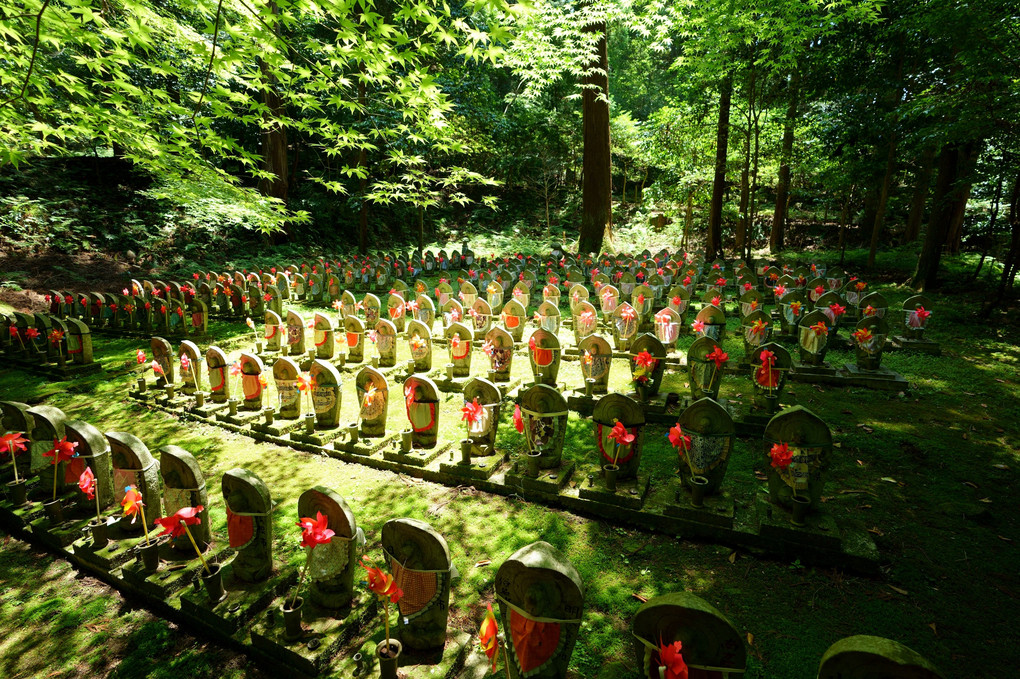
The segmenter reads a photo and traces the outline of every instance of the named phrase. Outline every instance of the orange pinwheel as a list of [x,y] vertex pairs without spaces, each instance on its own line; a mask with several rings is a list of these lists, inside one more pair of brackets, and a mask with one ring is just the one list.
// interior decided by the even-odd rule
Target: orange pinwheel
[[859,345],[863,345],[873,339],[873,334],[869,328],[863,328],[856,330],[852,335]]
[[365,394],[363,400],[363,406],[366,407],[371,406],[378,391],[374,384],[370,384],[365,391]]
[[125,490],[125,494],[121,502],[123,509],[124,516],[132,516],[132,525],[137,519],[142,510],[144,503],[141,495],[134,486],[127,486]]
[[368,565],[362,560],[360,563],[367,573],[368,589],[385,602],[393,603],[397,603],[403,595],[402,591],[396,584],[393,576],[385,573],[382,569]]
[[820,336],[827,333],[828,329],[824,322],[820,321],[815,324],[810,326],[810,329],[813,330],[816,336]]
[[481,624],[478,635],[480,647],[491,662],[492,671],[495,672],[498,653],[498,627],[491,604],[487,604],[487,612]]

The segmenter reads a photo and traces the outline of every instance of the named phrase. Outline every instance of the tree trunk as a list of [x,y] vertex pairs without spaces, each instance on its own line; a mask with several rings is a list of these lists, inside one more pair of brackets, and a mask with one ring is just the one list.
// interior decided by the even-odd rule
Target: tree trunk
[[939,154],[935,189],[933,199],[933,208],[912,282],[913,286],[919,290],[933,289],[936,283],[941,254],[949,229],[954,207],[953,187],[958,177],[961,157],[964,152],[960,147],[953,145],[946,145]]
[[749,262],[751,258],[751,249],[755,232],[755,223],[757,215],[757,202],[758,176],[760,153],[760,119],[761,109],[755,114],[753,123],[754,137],[754,150],[752,156],[749,204],[749,212],[745,242],[744,259]]
[[840,266],[844,265],[846,245],[846,233],[850,218],[850,210],[852,202],[854,189],[851,187],[850,191],[843,202],[840,213],[839,222],[839,234]]
[[748,90],[748,100],[747,123],[744,137],[743,160],[741,171],[739,206],[735,240],[736,250],[743,255],[747,238],[748,226],[748,209],[750,186],[751,142],[753,117],[755,98],[756,72],[753,59],[751,60]]
[[607,26],[604,22],[586,26],[584,31],[599,32],[598,52],[593,62],[588,65],[593,72],[584,78],[585,87],[582,96],[583,130],[583,166],[582,215],[579,238],[579,252],[601,252],[604,239],[611,234],[612,212],[612,191],[608,88]]
[[621,205],[627,205],[627,195],[626,191],[627,181],[627,175],[629,164],[626,162],[624,162],[622,174],[622,182],[621,201]]
[[971,178],[983,145],[975,140],[967,145],[965,154],[961,157],[961,164],[959,168],[957,185],[954,195],[953,213],[947,237],[947,249],[950,254],[959,254],[962,242],[963,227],[967,204],[972,190]]
[[729,123],[733,83],[733,74],[727,74],[720,85],[720,102],[717,126],[717,142],[712,195],[709,214],[709,219],[705,258],[709,262],[722,254],[721,222],[722,218],[722,207],[725,190],[726,165],[728,145]]
[[891,183],[895,172],[897,140],[894,133],[889,144],[885,173],[879,191],[876,212],[872,230],[869,254],[867,264],[868,269],[874,268],[878,244],[884,225]]
[[693,190],[688,192],[686,203],[685,219],[684,226],[684,233],[682,241],[682,248],[685,249],[689,246],[690,234],[693,221]]
[[1015,179],[1010,197],[1010,220],[1011,234],[1010,247],[1003,263],[1003,269],[995,296],[982,310],[981,315],[986,318],[996,306],[1001,303],[1013,286],[1020,266],[1020,172]]
[[[269,125],[264,128],[263,137],[263,170],[273,174],[274,178],[270,180],[264,179],[259,180],[259,191],[264,195],[286,202],[288,192],[287,129],[273,121],[279,120],[284,115],[284,107],[281,99],[276,90],[276,80],[263,60],[259,60],[259,67],[266,85],[263,91],[263,103],[268,111]],[[270,11],[275,15],[279,10],[275,3],[269,3]]]
[[783,250],[787,212],[787,207],[790,196],[791,161],[798,104],[800,77],[796,71],[792,76],[790,86],[791,90],[789,103],[785,122],[780,166],[774,215],[770,239],[770,252],[774,254]]
[[934,148],[927,148],[920,159],[920,164],[917,170],[914,189],[904,235],[904,242],[915,242],[919,236],[929,192],[932,172],[935,158]]

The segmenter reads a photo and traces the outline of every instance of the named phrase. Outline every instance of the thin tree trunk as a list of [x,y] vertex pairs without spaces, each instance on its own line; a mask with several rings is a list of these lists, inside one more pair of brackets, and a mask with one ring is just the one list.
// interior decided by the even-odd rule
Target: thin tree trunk
[[994,241],[994,236],[997,217],[1001,207],[1002,191],[1005,178],[1001,173],[997,179],[995,193],[991,204],[989,217],[988,232],[981,239],[981,253],[978,265],[975,270],[970,280],[976,281],[982,269],[991,246]]
[[722,255],[721,225],[722,217],[722,207],[725,190],[726,165],[728,145],[730,111],[733,83],[733,77],[731,73],[726,75],[720,86],[720,102],[717,129],[717,141],[713,187],[709,216],[708,235],[706,242],[706,260],[711,260]]
[[686,203],[684,230],[682,248],[687,249],[690,239],[690,234],[693,222],[693,190],[688,192]]
[[791,162],[798,103],[800,76],[796,71],[792,77],[790,87],[790,100],[784,125],[784,131],[775,208],[770,239],[770,252],[774,254],[784,250],[785,228],[787,216],[787,205],[789,201],[790,193]]
[[629,165],[627,162],[624,162],[623,169],[622,178],[621,205],[627,205],[627,195],[626,191],[627,181],[627,173]]
[[889,144],[885,173],[879,191],[876,213],[872,231],[867,267],[870,268],[874,267],[879,240],[883,229],[892,179],[895,172],[897,142],[896,135],[893,134]]
[[953,195],[953,187],[958,177],[963,150],[957,146],[947,145],[940,151],[933,201],[933,208],[912,282],[914,287],[920,290],[932,289],[936,284],[941,255],[949,228],[954,206]]
[[583,132],[583,167],[582,216],[579,238],[579,252],[601,252],[604,239],[611,236],[612,212],[612,189],[610,135],[610,116],[608,96],[608,71],[607,26],[604,22],[585,26],[585,31],[599,33],[599,39],[596,58],[588,65],[592,72],[584,78],[585,87],[582,96]]
[[751,60],[748,90],[748,99],[747,122],[744,138],[743,161],[741,172],[739,206],[735,242],[737,251],[743,254],[745,250],[745,243],[747,239],[748,223],[748,206],[750,187],[751,142],[753,117],[755,100],[756,72],[753,59]]
[[840,267],[844,265],[846,246],[846,234],[850,218],[850,210],[852,203],[854,189],[853,186],[843,202],[840,213],[839,232]]
[[922,155],[916,175],[914,189],[904,235],[904,242],[915,242],[919,236],[930,188],[931,178],[935,157],[935,152],[933,148],[927,148]]
[[972,142],[967,145],[965,154],[962,159],[958,174],[961,180],[966,179],[962,184],[959,180],[954,195],[953,213],[947,237],[947,249],[950,254],[959,254],[962,242],[963,227],[967,204],[972,190],[972,183],[970,179],[983,146],[980,142]]
[[1012,289],[1020,266],[1020,174],[1019,172],[1013,183],[1010,199],[1010,218],[1011,234],[1010,247],[1003,264],[1003,269],[994,298],[982,310],[981,315],[986,318],[993,309],[1001,303]]
[[761,110],[754,115],[754,147],[751,172],[751,186],[749,200],[749,208],[748,227],[745,236],[745,250],[744,257],[749,262],[751,258],[751,250],[754,238],[757,213],[757,203],[758,175],[760,155],[760,120]]

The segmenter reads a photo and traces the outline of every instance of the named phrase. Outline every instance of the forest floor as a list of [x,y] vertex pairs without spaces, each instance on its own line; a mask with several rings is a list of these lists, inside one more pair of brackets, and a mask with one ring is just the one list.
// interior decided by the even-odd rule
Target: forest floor
[[[96,353],[107,372],[71,383],[52,383],[18,371],[0,368],[0,398],[54,406],[105,431],[137,431],[150,448],[172,443],[196,453],[210,482],[210,505],[221,506],[218,477],[233,466],[246,466],[264,479],[283,506],[275,521],[274,553],[284,562],[300,563],[293,502],[312,483],[333,487],[347,499],[368,536],[367,555],[378,554],[379,529],[389,517],[423,516],[446,536],[462,575],[452,593],[450,628],[474,633],[492,593],[495,567],[521,546],[542,538],[563,551],[579,570],[587,588],[584,621],[570,668],[575,679],[635,678],[629,624],[642,599],[676,591],[691,591],[725,613],[748,643],[748,678],[814,679],[824,649],[842,637],[865,633],[896,639],[931,659],[949,676],[996,679],[1014,675],[1020,661],[1014,610],[1020,605],[1018,481],[1020,466],[1020,329],[1004,317],[978,320],[979,288],[963,283],[969,260],[950,261],[949,283],[935,295],[931,337],[943,345],[942,357],[889,352],[882,362],[911,382],[909,391],[892,393],[804,384],[790,385],[791,396],[829,423],[836,444],[825,499],[828,512],[870,530],[882,558],[881,576],[871,578],[769,558],[728,547],[640,530],[465,488],[450,488],[251,440],[211,426],[180,421],[125,397],[135,375],[134,352],[148,343],[97,337]],[[257,665],[150,614],[110,588],[37,549],[5,537],[0,555],[0,628],[13,631],[0,639],[0,677],[259,677]],[[752,492],[763,483],[761,441],[738,440],[725,478],[735,492]],[[907,277],[902,254],[880,257],[880,270],[863,276],[896,305],[912,292],[897,284]],[[666,427],[648,427],[645,456],[655,483],[667,483],[677,462],[664,437]],[[90,284],[124,283],[124,271],[103,274],[104,264],[87,260],[81,270],[70,260],[64,266]],[[241,323],[217,323],[213,330],[218,345],[234,354],[251,335]],[[567,455],[590,449],[590,429],[581,421],[568,432]],[[749,387],[737,376],[724,384],[721,395],[736,400]],[[23,288],[34,288],[46,270],[26,264]],[[833,365],[854,361],[848,351],[829,355]],[[515,433],[505,420],[499,440],[510,445]],[[723,346],[734,358],[743,351],[732,337]],[[225,536],[225,519],[215,516],[214,534]],[[860,274],[853,266],[866,253],[852,252],[847,270]],[[811,256],[834,265],[836,257],[819,251]]]

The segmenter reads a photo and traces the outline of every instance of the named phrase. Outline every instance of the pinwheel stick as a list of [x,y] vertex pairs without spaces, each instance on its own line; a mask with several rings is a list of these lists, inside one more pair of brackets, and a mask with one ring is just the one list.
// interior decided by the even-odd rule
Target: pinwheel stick
[[[99,496],[98,488],[98,484],[96,484],[95,492],[94,494],[96,503],[97,517],[97,521],[101,521],[101,512]],[[144,518],[143,521],[144,524]]]
[[711,391],[715,380],[718,374],[720,369],[718,364],[716,364],[715,370],[714,370],[706,391]]
[[212,572],[196,542],[185,522],[184,529],[195,550],[203,566],[207,573],[211,574]]
[[[57,497],[57,483],[59,460],[59,454],[55,452],[54,457],[54,468],[53,491],[53,500],[55,501]],[[13,452],[12,457],[13,459]]]
[[[506,672],[507,679],[512,679],[510,673],[509,665],[510,661],[510,657],[508,648],[504,645],[504,668]],[[499,644],[497,640],[497,651],[498,653]]]
[[[147,522],[145,517],[144,508],[144,503],[140,501],[138,502],[142,518],[143,530],[146,543],[148,547],[150,543],[149,539]],[[98,499],[97,500],[97,507],[98,505]],[[98,492],[96,497],[98,498]]]
[[294,606],[295,606],[299,591],[307,572],[308,566],[312,551],[312,547],[308,547],[306,553],[306,557],[304,565],[302,569],[289,607],[293,610]]

